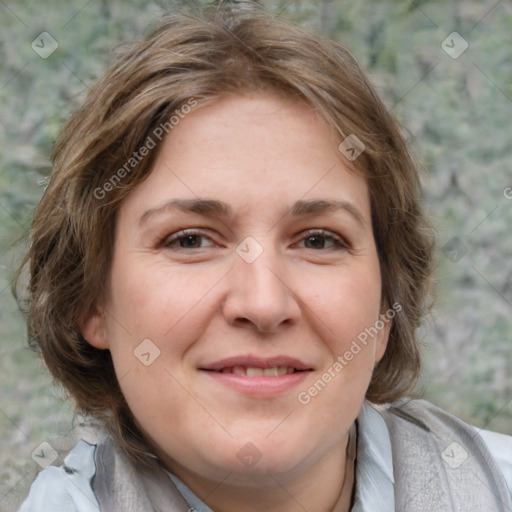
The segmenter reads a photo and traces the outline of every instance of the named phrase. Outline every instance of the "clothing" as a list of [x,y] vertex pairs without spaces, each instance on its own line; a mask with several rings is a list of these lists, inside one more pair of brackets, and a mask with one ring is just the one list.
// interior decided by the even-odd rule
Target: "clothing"
[[426,402],[409,401],[397,407],[390,407],[382,413],[390,433],[395,483],[396,509],[418,512],[427,512],[436,510],[477,511],[489,510],[496,511],[512,511],[511,495],[503,476],[484,442],[474,429],[452,415]]
[[[512,437],[476,430],[453,416],[422,400],[415,400],[385,408],[364,405],[357,419],[357,450],[355,496],[351,512],[391,512],[396,509],[402,512],[480,512],[484,511],[512,512]],[[115,441],[109,436],[95,446],[80,440],[70,452],[60,468],[50,467],[40,472],[19,512],[110,512],[114,511],[131,512],[213,512],[179,479],[165,471],[153,458],[152,468],[137,468],[130,463]]]

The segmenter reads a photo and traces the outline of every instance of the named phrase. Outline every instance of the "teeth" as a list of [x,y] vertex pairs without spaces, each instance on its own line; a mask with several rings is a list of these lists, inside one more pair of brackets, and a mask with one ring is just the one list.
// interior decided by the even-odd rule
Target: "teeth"
[[246,375],[249,377],[255,377],[264,375],[264,370],[260,368],[252,368],[250,367],[246,369]]
[[262,369],[262,368],[251,367],[233,366],[235,367],[221,369],[221,372],[250,377],[269,376],[280,376],[294,373],[295,369],[292,367],[274,367]]

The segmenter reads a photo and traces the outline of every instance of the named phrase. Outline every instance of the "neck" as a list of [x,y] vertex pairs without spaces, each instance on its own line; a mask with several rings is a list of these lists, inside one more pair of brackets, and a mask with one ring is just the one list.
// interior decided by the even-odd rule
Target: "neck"
[[220,482],[202,478],[181,468],[175,472],[186,485],[215,512],[253,512],[256,504],[258,509],[273,512],[294,512],[306,510],[312,512],[348,512],[349,508],[341,506],[340,497],[346,475],[347,450],[348,434],[325,453],[323,457],[306,468],[302,467],[283,473],[273,473],[270,469],[256,475],[249,475],[244,483],[236,473],[231,472]]

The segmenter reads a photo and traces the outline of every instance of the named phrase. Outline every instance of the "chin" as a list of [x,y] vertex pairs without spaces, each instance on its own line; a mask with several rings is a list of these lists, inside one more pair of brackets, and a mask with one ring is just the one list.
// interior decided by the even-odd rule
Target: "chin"
[[260,459],[251,463],[244,464],[238,461],[238,457],[236,453],[234,455],[236,462],[232,458],[225,460],[222,468],[217,468],[230,473],[229,479],[232,484],[247,487],[262,487],[266,483],[270,486],[274,486],[276,480],[285,481],[292,478],[293,475],[303,473],[308,465],[308,457],[304,459],[303,454],[289,453],[282,451],[277,451],[275,450],[271,453],[263,453]]
[[242,479],[248,475],[253,478],[258,475],[268,477],[269,473],[273,475],[292,473],[298,470],[303,470],[310,464],[314,464],[314,459],[321,456],[324,447],[319,444],[316,448],[314,437],[306,434],[301,435],[296,428],[293,432],[284,431],[278,434],[275,432],[269,435],[267,430],[266,435],[240,436],[231,444],[230,455],[228,459],[224,458],[226,469],[235,473]]

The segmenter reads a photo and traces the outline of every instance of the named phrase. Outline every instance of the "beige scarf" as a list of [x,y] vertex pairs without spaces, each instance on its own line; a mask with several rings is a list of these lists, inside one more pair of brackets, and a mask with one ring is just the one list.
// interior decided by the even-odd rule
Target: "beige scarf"
[[[512,512],[512,505],[504,478],[482,440],[472,428],[457,418],[422,400],[413,400],[403,404],[380,410],[389,431],[393,455],[393,468],[395,483],[395,508],[401,512]],[[95,458],[97,470],[92,485],[103,512],[190,512],[189,507],[161,465],[152,458],[150,467],[135,467],[112,438],[107,437],[96,447]],[[345,512],[351,505],[354,486],[354,467],[356,452],[356,436],[351,434],[347,451],[346,478],[338,502],[332,512]],[[366,511],[364,496],[357,495],[352,511]],[[465,459],[455,465],[450,457],[463,453]],[[357,475],[363,469],[368,475],[372,475],[372,467],[367,468],[357,468]]]
[[[104,440],[98,443],[95,454],[96,466],[96,474],[93,481],[93,489],[103,512],[190,512],[190,508],[164,469],[156,459],[148,457],[149,467],[136,467],[128,458],[115,441],[108,435]],[[331,512],[346,512],[350,510],[353,492],[354,481],[356,448],[356,430],[355,425],[350,429],[346,461],[345,480],[338,500]]]

